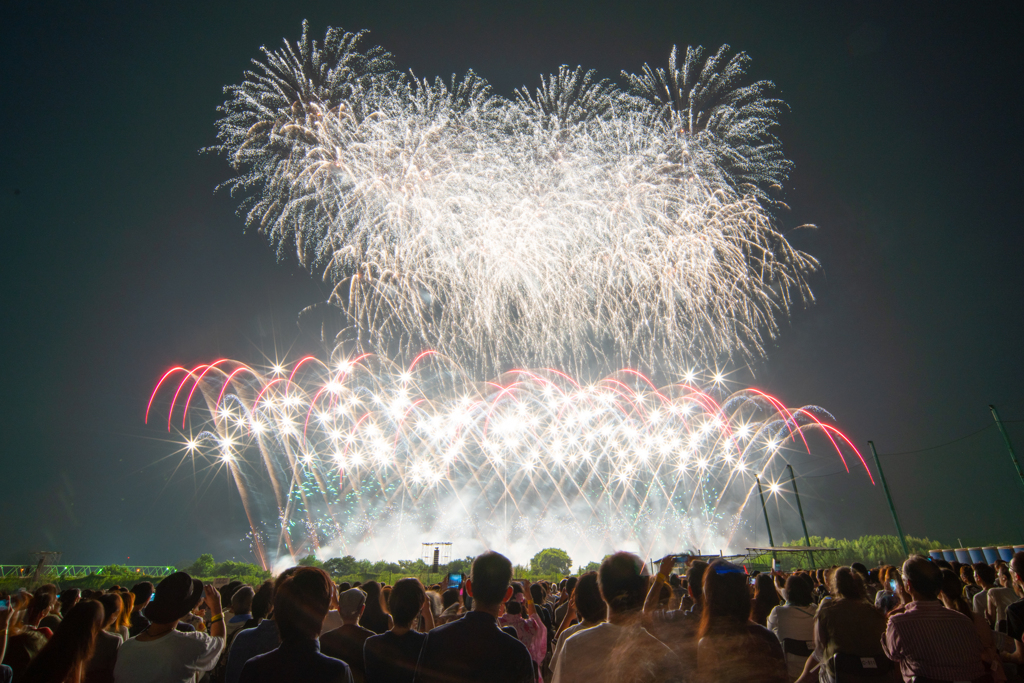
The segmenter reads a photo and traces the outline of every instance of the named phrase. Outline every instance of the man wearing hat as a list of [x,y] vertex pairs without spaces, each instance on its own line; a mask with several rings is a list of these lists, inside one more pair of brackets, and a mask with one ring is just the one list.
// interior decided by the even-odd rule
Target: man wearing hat
[[358,624],[365,607],[367,594],[359,588],[353,588],[341,593],[338,598],[338,612],[343,622],[342,626],[320,636],[320,646],[323,654],[342,660],[348,664],[356,683],[361,683],[364,679],[364,664],[363,649],[366,639],[376,634]]
[[[145,610],[145,616],[151,623],[144,631],[121,646],[114,671],[114,683],[191,683],[215,666],[224,647],[225,627],[220,595],[218,591],[183,572],[178,572],[162,580],[155,590],[155,596]],[[178,621],[190,612],[204,600],[212,616],[209,634],[198,632],[179,632],[176,628]]]

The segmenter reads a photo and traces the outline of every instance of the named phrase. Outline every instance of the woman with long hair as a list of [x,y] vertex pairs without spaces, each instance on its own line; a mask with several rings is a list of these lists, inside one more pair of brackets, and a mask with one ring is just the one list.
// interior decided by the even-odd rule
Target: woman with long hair
[[815,607],[812,603],[812,584],[810,578],[802,574],[792,574],[787,579],[785,585],[786,603],[773,609],[767,620],[767,626],[776,636],[783,645],[790,677],[793,681],[800,676],[813,645]]
[[48,628],[38,628],[30,622],[33,615],[37,624],[41,617],[37,604],[34,609],[32,603],[38,599],[25,591],[9,595],[10,611],[13,615],[8,628],[7,644],[3,662],[13,670],[14,679],[19,680],[21,674],[46,644],[52,634]]
[[760,573],[755,579],[753,600],[751,607],[750,620],[765,627],[768,616],[775,607],[781,602],[771,574]]
[[52,636],[53,629],[41,623],[45,617],[55,610],[56,604],[56,596],[54,592],[47,590],[43,590],[46,586],[36,590],[37,591],[29,598],[23,618],[26,625],[36,628],[46,633],[47,637]]
[[838,567],[831,573],[830,582],[831,599],[822,602],[816,614],[814,636],[815,650],[797,683],[803,683],[817,679],[822,683],[829,683],[835,680],[835,673],[831,669],[831,659],[836,652],[863,658],[885,656],[880,640],[886,629],[886,617],[868,601],[864,584],[860,576],[849,567]]
[[124,590],[118,593],[122,601],[122,608],[117,623],[118,632],[122,635],[122,640],[127,641],[130,636],[131,618],[133,610],[135,598],[134,593]]
[[964,586],[964,596],[969,602],[972,601],[974,596],[982,590],[977,584],[973,565],[969,564],[965,564],[960,567],[960,578]]
[[368,581],[360,587],[367,594],[364,612],[359,620],[359,625],[377,634],[382,634],[390,630],[393,626],[393,621],[391,615],[387,613],[383,600],[381,585],[375,581]]
[[63,615],[58,600],[58,590],[56,585],[52,584],[45,584],[34,590],[34,596],[45,594],[49,595],[48,604],[48,608],[45,615],[41,617],[37,625],[40,628],[48,628],[53,633],[59,625]]
[[[585,630],[604,622],[607,614],[607,606],[602,598],[598,584],[598,572],[590,571],[579,577],[568,603],[568,607],[563,621],[566,625],[564,629],[559,626],[559,633],[553,646],[552,656],[548,666],[553,672],[567,640],[578,631]],[[577,618],[582,619],[572,625]]]
[[109,592],[99,596],[98,601],[103,605],[105,612],[105,617],[103,626],[103,630],[118,637],[123,644],[125,639],[119,628],[119,624],[123,610],[123,602],[119,593],[113,592]]
[[103,605],[93,600],[83,600],[70,609],[52,637],[18,679],[19,683],[80,683],[84,680],[86,665],[92,655],[97,634],[101,631],[104,613]]
[[389,593],[388,606],[394,622],[394,627],[384,634],[368,637],[364,644],[365,683],[412,683],[418,658],[426,633],[415,630],[416,621],[421,617],[425,622],[424,632],[431,630],[434,624],[429,600],[419,578],[403,578],[396,583]]
[[986,619],[983,615],[974,611],[971,604],[965,596],[966,591],[964,585],[954,572],[948,569],[941,569],[941,576],[942,582],[939,597],[946,608],[958,612],[971,619],[982,645],[983,651],[982,658],[995,683],[1002,683],[1008,679],[1002,666],[999,655],[994,643],[993,632]]
[[874,604],[883,614],[887,614],[894,609],[901,605],[901,600],[899,596],[899,588],[901,584],[900,570],[891,565],[884,565],[880,571],[880,577],[882,581],[882,585],[881,589],[877,591],[874,597]]
[[118,603],[116,595],[100,593],[95,599],[103,606],[104,612],[100,631],[96,637],[92,656],[86,666],[85,679],[86,683],[110,683],[113,679],[113,669],[116,663],[118,650],[124,641],[120,632],[109,630],[114,627],[119,618],[123,603]]
[[722,560],[714,560],[708,566],[703,579],[703,607],[698,635],[697,662],[697,678],[703,683],[736,683],[754,680],[764,683],[775,681],[789,682],[783,650],[777,638],[764,627],[751,621],[751,597],[747,574],[742,568]]

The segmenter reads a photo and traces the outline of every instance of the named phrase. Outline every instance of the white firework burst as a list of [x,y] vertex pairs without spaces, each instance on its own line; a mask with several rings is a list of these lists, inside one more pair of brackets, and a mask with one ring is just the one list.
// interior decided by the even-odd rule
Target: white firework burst
[[689,48],[680,66],[674,49],[667,70],[645,67],[640,75],[624,74],[625,90],[582,69],[563,67],[532,92],[523,87],[511,99],[496,95],[478,74],[428,81],[394,71],[391,56],[380,48],[361,50],[362,35],[330,29],[322,46],[312,39],[305,23],[301,41],[264,54],[241,84],[227,88],[217,147],[239,174],[226,185],[240,196],[248,223],[266,234],[282,256],[293,249],[304,266],[321,271],[334,288],[329,301],[348,313],[348,332],[373,349],[411,353],[435,347],[481,376],[515,365],[555,364],[577,368],[627,361],[674,371],[687,365],[758,356],[794,303],[811,300],[805,278],[817,262],[791,247],[777,225],[777,196],[791,168],[774,133],[783,104],[765,81],[745,85],[746,54],[728,55],[727,45],[706,59],[700,49]]

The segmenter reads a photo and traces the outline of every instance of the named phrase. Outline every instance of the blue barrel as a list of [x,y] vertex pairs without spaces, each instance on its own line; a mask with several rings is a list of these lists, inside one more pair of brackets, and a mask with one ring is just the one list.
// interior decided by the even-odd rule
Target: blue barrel
[[1024,552],[1024,546],[1018,546],[1014,545],[1013,548],[1015,554],[1018,552]]
[[988,564],[994,564],[999,558],[999,552],[997,547],[984,547],[982,549],[984,556],[984,562]]
[[929,556],[934,560],[945,560],[943,550],[933,549],[935,550],[929,550]]
[[1013,546],[1001,546],[998,548],[998,552],[1000,559],[1006,562],[1010,562],[1012,559],[1015,551]]
[[966,548],[959,548],[954,550],[955,554],[955,560],[961,564],[970,564],[972,561],[971,557],[970,550]]
[[976,563],[985,562],[985,556],[982,548],[980,547],[968,548],[969,555],[971,564]]
[[942,552],[944,561],[951,562],[956,561],[956,557],[955,550],[951,549],[943,549]]

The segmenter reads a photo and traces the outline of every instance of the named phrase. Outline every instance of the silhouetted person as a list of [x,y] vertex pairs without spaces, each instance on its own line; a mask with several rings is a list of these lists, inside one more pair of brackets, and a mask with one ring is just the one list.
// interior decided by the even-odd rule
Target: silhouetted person
[[364,679],[364,668],[363,647],[366,640],[376,634],[358,624],[366,606],[367,594],[359,588],[353,588],[338,596],[338,613],[344,625],[322,635],[320,639],[320,645],[322,653],[346,662],[351,669],[354,682],[361,683]]
[[[121,646],[114,671],[115,683],[188,683],[214,667],[224,647],[224,625],[220,594],[211,586],[204,586],[200,580],[191,578],[186,572],[176,572],[161,581],[156,588],[155,597],[146,609],[146,617],[152,622],[144,631]],[[192,632],[186,633],[177,629],[178,621],[204,600],[212,615],[210,633]]]
[[[563,620],[565,628],[561,629],[548,666],[553,672],[566,642],[576,632],[590,628],[604,622],[607,614],[607,607],[601,595],[598,585],[598,573],[593,570],[582,575],[577,582],[573,595],[569,598],[566,616]],[[582,619],[573,625],[565,622],[574,620],[577,616]]]
[[316,567],[301,567],[278,587],[274,599],[274,613],[282,643],[277,649],[250,659],[242,668],[240,683],[353,683],[348,665],[337,659],[321,654],[318,640],[324,620],[329,610],[336,588],[327,573]]
[[982,645],[970,618],[943,606],[938,597],[942,586],[941,571],[936,564],[921,556],[913,556],[903,564],[903,576],[906,590],[913,599],[903,612],[891,615],[882,641],[887,656],[898,664],[905,681],[913,681],[915,677],[946,681],[974,681],[987,673],[982,663]]
[[750,620],[752,602],[748,585],[748,577],[743,569],[723,560],[716,559],[709,564],[703,579],[704,608],[702,613],[697,652],[698,680],[717,683],[757,681],[761,683],[775,682],[786,683],[789,679],[784,652],[777,637],[765,627]]
[[117,653],[123,641],[121,635],[110,631],[111,625],[118,619],[118,596],[109,594],[100,595],[98,600],[104,609],[101,631],[96,636],[93,654],[86,667],[87,680],[91,683],[106,683],[113,680],[113,673],[116,662]]
[[360,587],[366,594],[366,601],[364,609],[359,621],[360,626],[371,631],[375,634],[382,634],[386,632],[392,627],[393,623],[390,615],[385,612],[381,586],[377,581],[368,581]]
[[424,631],[430,631],[433,626],[433,618],[426,592],[417,578],[403,578],[396,583],[389,594],[388,609],[395,623],[392,629],[386,633],[368,638],[364,645],[365,683],[411,683],[414,677],[419,655],[427,634],[412,629],[419,615],[425,620]]
[[[246,662],[258,655],[267,653],[277,648],[281,642],[277,624],[272,615],[268,615],[256,627],[243,630],[237,633],[230,649],[225,674],[225,683],[238,683],[242,669]],[[264,612],[270,610],[277,588],[297,571],[298,567],[292,567],[281,573],[268,590],[266,582],[257,595],[261,601],[266,600],[269,606],[259,608]]]
[[767,626],[767,619],[773,609],[781,603],[773,578],[770,574],[763,573],[756,576],[754,585],[755,591],[751,606],[750,620],[763,626]]
[[21,683],[80,683],[84,680],[86,665],[92,655],[95,640],[102,627],[104,613],[103,608],[98,602],[91,600],[82,601],[68,612],[55,631],[53,636],[17,680]]
[[129,633],[130,637],[134,637],[143,631],[150,625],[150,621],[144,615],[143,611],[151,601],[154,594],[154,587],[152,583],[148,581],[144,581],[135,585],[131,590],[135,597],[130,620]]
[[[648,578],[641,574],[643,563],[634,553],[618,552],[605,559],[598,572],[598,585],[602,597],[607,606],[607,621],[577,632],[565,641],[554,670],[553,683],[660,683],[678,680],[679,670],[678,658],[668,647],[646,631],[642,624],[642,610],[648,590]],[[664,576],[655,583],[659,593],[663,582],[668,578]]]
[[497,553],[489,551],[477,557],[473,562],[470,579],[466,583],[467,594],[473,598],[473,609],[460,619],[439,627],[428,633],[421,650],[414,683],[536,683],[537,677],[531,656],[525,645],[499,628],[497,621],[502,605],[514,594],[511,586],[512,564],[507,558]]

